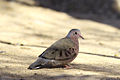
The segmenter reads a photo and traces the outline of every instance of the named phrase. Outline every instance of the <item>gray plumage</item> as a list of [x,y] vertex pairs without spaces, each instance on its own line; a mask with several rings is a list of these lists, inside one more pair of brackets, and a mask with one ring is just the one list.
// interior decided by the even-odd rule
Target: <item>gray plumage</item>
[[81,35],[79,30],[77,29],[72,29],[65,38],[63,38],[57,41],[48,48],[40,55],[39,56],[37,60],[33,63],[30,65],[28,69],[35,69],[47,67],[52,67],[63,66],[69,63],[75,59],[78,53],[79,49],[79,45],[78,38],[81,37],[83,38]]

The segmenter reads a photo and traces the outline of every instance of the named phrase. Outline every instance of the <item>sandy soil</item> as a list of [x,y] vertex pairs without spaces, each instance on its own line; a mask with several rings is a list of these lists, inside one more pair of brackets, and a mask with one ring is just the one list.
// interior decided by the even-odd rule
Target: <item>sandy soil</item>
[[[46,8],[28,6],[12,2],[8,3],[3,1],[0,1],[0,53],[0,80],[120,80],[120,55],[118,54],[117,53],[120,48],[120,30],[116,28],[113,26],[93,21],[85,19],[84,20],[80,19],[76,19],[66,14],[61,12],[57,12]],[[57,68],[50,69],[28,70],[27,68],[30,64],[36,60],[38,55],[39,55],[49,46],[57,40],[65,36],[71,28],[76,28],[80,29],[82,34],[85,38],[85,40],[79,40],[80,42],[80,51],[78,57],[71,63],[74,67],[73,69],[69,69]],[[116,53],[117,57],[113,56],[116,55]]]

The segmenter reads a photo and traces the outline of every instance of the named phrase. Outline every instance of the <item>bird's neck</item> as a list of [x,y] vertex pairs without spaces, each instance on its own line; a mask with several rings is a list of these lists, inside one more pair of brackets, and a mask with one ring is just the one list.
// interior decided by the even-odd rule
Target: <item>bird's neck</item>
[[76,53],[80,52],[79,51],[79,43],[78,38],[66,36],[66,38],[70,38],[73,42],[74,44],[75,42],[75,46],[74,46],[76,50]]
[[76,52],[78,55],[79,49],[79,43],[78,38],[74,38],[72,40],[75,44]]
[[75,37],[72,38],[71,36],[72,41],[76,44],[79,44],[78,39],[79,38],[73,38]]
[[71,39],[76,45],[79,45],[79,42],[77,37],[73,37],[67,36],[66,37]]
[[75,48],[77,48],[79,52],[79,43],[79,42],[77,37],[69,37],[75,44]]

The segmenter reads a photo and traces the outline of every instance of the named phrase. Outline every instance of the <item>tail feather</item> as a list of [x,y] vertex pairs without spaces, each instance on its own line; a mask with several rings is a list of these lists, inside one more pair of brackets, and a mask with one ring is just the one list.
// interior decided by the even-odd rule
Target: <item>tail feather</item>
[[28,69],[32,69],[30,70],[35,69],[39,69],[44,67],[44,66],[48,63],[41,58],[38,58],[37,60],[28,67]]
[[58,67],[66,65],[65,64],[58,61],[45,59],[40,57],[36,60],[36,61],[29,66],[28,69],[32,70],[35,69],[45,68],[49,68]]

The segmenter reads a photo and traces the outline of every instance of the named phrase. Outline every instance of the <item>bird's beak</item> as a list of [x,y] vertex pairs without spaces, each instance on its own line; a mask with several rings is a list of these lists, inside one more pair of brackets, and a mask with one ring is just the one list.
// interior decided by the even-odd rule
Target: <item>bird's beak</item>
[[78,36],[83,39],[85,39],[80,35]]

